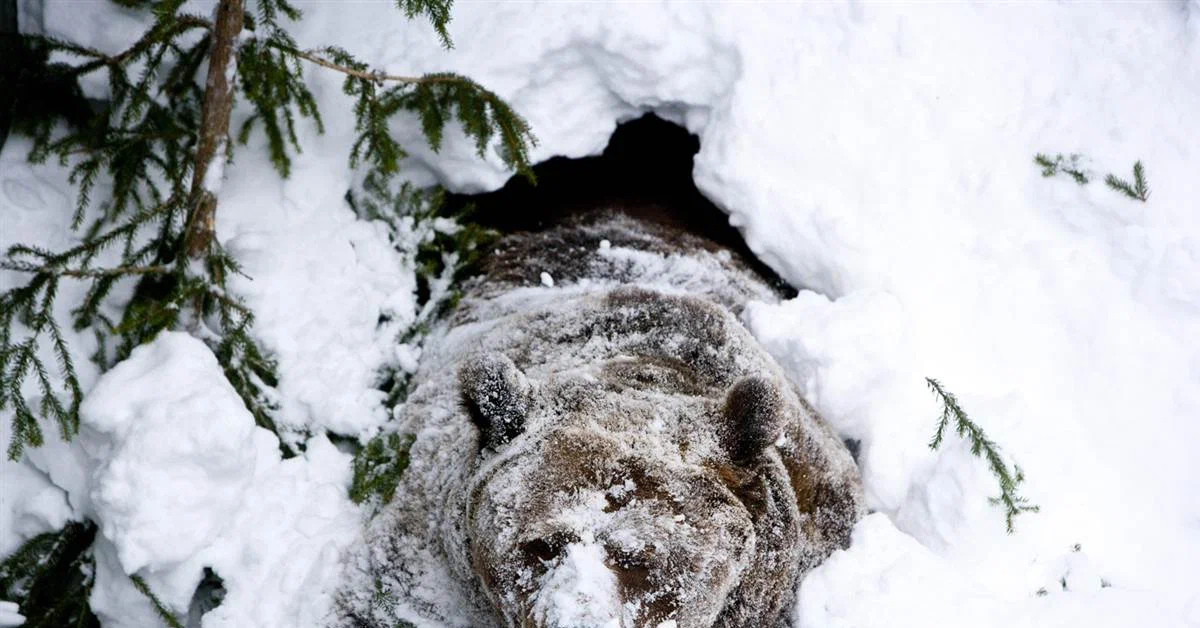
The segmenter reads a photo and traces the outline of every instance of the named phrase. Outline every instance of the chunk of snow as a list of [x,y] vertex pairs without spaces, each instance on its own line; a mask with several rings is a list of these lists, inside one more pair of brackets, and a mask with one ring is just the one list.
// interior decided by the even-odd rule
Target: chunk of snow
[[250,437],[255,428],[254,421],[206,345],[182,332],[164,332],[151,343],[136,348],[128,358],[103,376],[82,404],[80,444],[94,462],[89,495],[92,509],[104,536],[113,542],[122,567],[129,574],[144,568],[160,570],[175,566],[215,540],[240,508],[254,473],[254,452]]
[[20,626],[25,622],[25,617],[20,614],[18,605],[12,602],[0,601],[0,628],[11,628]]

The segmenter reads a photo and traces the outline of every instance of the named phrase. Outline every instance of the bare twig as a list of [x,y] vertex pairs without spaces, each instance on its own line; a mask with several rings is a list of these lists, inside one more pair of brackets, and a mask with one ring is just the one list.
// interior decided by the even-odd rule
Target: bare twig
[[23,272],[80,278],[97,278],[115,276],[155,274],[168,274],[173,272],[173,267],[165,265],[139,266],[124,266],[109,268],[85,269],[59,268],[52,266],[42,266],[21,262],[4,261],[0,263],[0,269]]
[[449,83],[465,83],[470,81],[462,77],[450,76],[428,76],[424,77],[392,75],[376,71],[364,71],[336,63],[325,58],[312,51],[306,51],[284,48],[280,48],[291,54],[326,68],[334,70],[350,76],[379,83],[388,82],[396,82],[412,84]]

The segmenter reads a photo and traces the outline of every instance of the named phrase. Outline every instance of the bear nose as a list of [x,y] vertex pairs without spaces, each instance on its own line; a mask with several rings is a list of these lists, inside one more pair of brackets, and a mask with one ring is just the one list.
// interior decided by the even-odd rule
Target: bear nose
[[569,545],[580,542],[580,538],[572,532],[559,531],[543,537],[532,539],[521,544],[520,549],[525,555],[546,563],[551,562],[558,558]]
[[561,550],[561,558],[539,579],[537,590],[531,598],[531,617],[535,626],[542,628],[629,628],[623,618],[623,604],[619,594],[616,575],[607,567],[604,547],[595,543],[574,542],[567,545]]

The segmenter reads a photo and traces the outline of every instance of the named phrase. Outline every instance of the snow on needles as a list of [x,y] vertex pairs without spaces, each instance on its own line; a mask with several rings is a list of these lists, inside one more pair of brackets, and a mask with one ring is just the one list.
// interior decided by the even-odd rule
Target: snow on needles
[[[1200,459],[1192,453],[1200,428],[1200,220],[1196,138],[1200,133],[1200,2],[1127,3],[458,3],[450,27],[456,48],[442,51],[428,23],[407,21],[390,3],[308,3],[296,34],[301,47],[338,44],[391,71],[460,71],[496,91],[529,119],[540,141],[534,158],[597,154],[618,122],[652,110],[700,135],[695,181],[741,228],[754,252],[805,292],[792,302],[748,308],[750,326],[842,435],[860,440],[868,493],[878,514],[860,524],[853,546],[812,574],[801,590],[798,623],[803,626],[966,625],[1200,625]],[[341,199],[352,176],[344,165],[352,126],[338,76],[312,70],[328,134],[299,129],[304,147],[290,180],[279,183],[260,146],[250,145],[225,172],[217,234],[244,260],[249,279],[235,286],[260,313],[258,331],[280,359],[282,403],[290,426],[368,435],[386,419],[371,388],[371,373],[395,351],[376,326],[381,311],[410,309],[411,269],[400,271],[384,234],[355,221]],[[209,616],[230,626],[308,625],[289,600],[319,605],[336,550],[355,511],[335,490],[346,474],[346,459],[317,437],[305,457],[281,463],[257,430],[237,428],[251,443],[211,436],[235,458],[214,462],[214,475],[252,457],[253,481],[225,476],[245,498],[217,544],[201,523],[180,527],[194,546],[218,547],[231,597]],[[1028,476],[1027,493],[1043,511],[1021,516],[1011,537],[987,499],[995,489],[981,463],[952,441],[936,454],[926,448],[939,409],[922,384],[925,376],[940,378]],[[23,145],[9,140],[0,177],[0,240],[62,244],[68,205],[37,178],[59,176],[15,166]],[[99,552],[100,567],[123,559],[167,570],[146,581],[174,601],[187,587],[169,582],[184,551],[158,545],[154,513],[169,512],[164,504],[140,504],[112,489],[97,493],[118,543]],[[450,132],[438,154],[427,149],[413,120],[393,125],[414,179],[466,191],[495,189],[508,177],[497,156],[480,163],[470,142]],[[110,51],[138,35],[126,16],[103,5],[54,0],[37,7],[49,32]],[[31,500],[4,497],[0,549],[62,521],[66,507],[29,465],[3,462],[4,482],[43,484],[42,516],[24,517]],[[1097,175],[1088,186],[1042,176],[1031,160],[1036,152],[1085,153]],[[1149,203],[1133,202],[1102,185],[1103,174],[1125,176],[1140,158],[1153,188]],[[75,500],[69,451],[49,447],[28,457]],[[108,421],[95,444],[118,455],[98,478],[116,478],[125,436],[140,438],[134,417],[126,429]],[[299,503],[281,514],[250,505],[287,495]],[[199,523],[230,507],[222,498],[194,513]],[[28,210],[31,190],[41,195],[62,212]],[[238,596],[255,595],[258,615],[238,615]],[[123,621],[106,615],[105,626],[135,624],[136,605]],[[204,421],[238,423],[237,413]]]

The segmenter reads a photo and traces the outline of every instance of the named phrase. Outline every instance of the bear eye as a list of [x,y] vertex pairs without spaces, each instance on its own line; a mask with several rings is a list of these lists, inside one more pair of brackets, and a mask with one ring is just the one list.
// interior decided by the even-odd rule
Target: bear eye
[[578,541],[578,537],[568,532],[556,532],[550,535],[524,542],[520,546],[521,551],[527,556],[534,558],[542,562],[549,562],[555,559],[572,543]]
[[612,547],[606,548],[607,555],[611,565],[623,570],[628,570],[647,571],[655,553],[654,546],[647,546],[638,550],[628,550],[617,547]]

